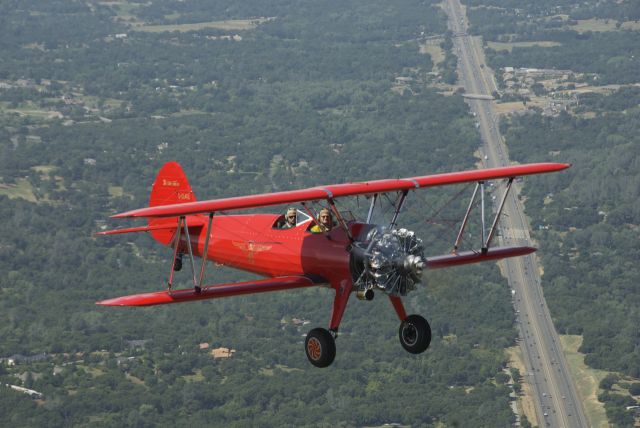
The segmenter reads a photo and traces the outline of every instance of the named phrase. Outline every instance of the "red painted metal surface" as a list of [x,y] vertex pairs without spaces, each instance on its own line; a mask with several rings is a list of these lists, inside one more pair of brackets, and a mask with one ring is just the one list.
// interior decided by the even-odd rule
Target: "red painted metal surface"
[[499,247],[489,248],[486,252],[472,251],[467,251],[432,257],[427,257],[427,269],[443,268],[486,261],[519,256],[530,254],[536,251],[534,247],[523,246],[521,247]]
[[216,285],[203,287],[200,292],[196,292],[194,288],[187,289],[146,293],[132,295],[109,299],[97,302],[98,305],[109,306],[148,306],[218,298],[246,294],[276,291],[299,288],[309,287],[317,285],[309,278],[297,276],[289,276],[287,277],[273,278],[261,280],[229,284]]
[[[298,190],[195,202],[179,203],[149,207],[130,211],[112,216],[116,218],[147,217],[171,217],[221,211],[235,210],[332,198],[415,189],[420,188],[513,177],[559,171],[568,168],[570,164],[558,163],[535,163],[530,164],[493,168],[397,179],[389,179],[373,181],[322,186]],[[184,187],[182,182],[175,180],[175,187],[179,189]],[[189,194],[185,193],[184,200],[192,200],[186,199]]]
[[98,232],[97,231],[96,235],[105,235],[103,236],[111,235],[131,233],[140,232],[150,232],[160,230],[167,230],[172,231],[176,228],[176,224],[168,224],[164,224],[156,225],[138,226],[140,227],[123,228]]
[[390,302],[391,302],[396,313],[400,321],[404,321],[407,317],[406,311],[402,302],[401,298],[396,296],[389,296]]
[[[208,249],[207,258],[224,265],[270,277],[294,275],[302,275],[325,278],[328,282],[337,282],[350,276],[348,265],[349,255],[346,249],[349,241],[343,230],[335,228],[326,236],[322,234],[314,234],[308,231],[312,223],[307,222],[291,229],[279,229],[273,227],[280,216],[273,214],[255,214],[251,215],[218,215],[213,218]],[[206,227],[189,227],[190,237],[194,256],[201,256],[204,251]],[[172,241],[174,231],[157,231],[156,238],[166,245]],[[184,253],[188,253],[186,237],[182,235],[179,250]],[[188,226],[195,220],[202,220],[203,216],[187,216]]]

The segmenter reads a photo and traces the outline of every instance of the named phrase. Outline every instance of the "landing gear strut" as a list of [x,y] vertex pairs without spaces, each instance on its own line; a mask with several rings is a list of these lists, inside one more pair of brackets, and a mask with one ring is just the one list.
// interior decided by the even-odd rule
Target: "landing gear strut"
[[321,368],[329,366],[335,360],[336,350],[335,340],[331,332],[323,328],[313,328],[307,335],[305,342],[305,349],[307,357],[312,365]]
[[429,324],[426,319],[419,315],[414,314],[409,316],[401,322],[399,329],[399,338],[402,346],[408,353],[418,354],[424,352],[428,347],[431,341],[431,329]]

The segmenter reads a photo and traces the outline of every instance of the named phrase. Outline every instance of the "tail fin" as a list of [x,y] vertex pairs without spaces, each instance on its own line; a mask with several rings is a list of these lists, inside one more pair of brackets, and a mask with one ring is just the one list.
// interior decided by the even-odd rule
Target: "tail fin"
[[[181,165],[174,161],[171,161],[164,164],[157,175],[150,194],[149,207],[164,205],[187,203],[197,201]],[[164,218],[149,219],[148,225],[158,229],[150,231],[153,238],[164,244],[168,244],[173,238],[178,222],[176,217]],[[165,228],[168,226],[173,226],[173,228]]]
[[150,207],[162,205],[177,204],[182,203],[195,202],[196,199],[186,176],[182,168],[177,162],[172,161],[164,164],[158,173],[155,181],[152,187],[149,204]]

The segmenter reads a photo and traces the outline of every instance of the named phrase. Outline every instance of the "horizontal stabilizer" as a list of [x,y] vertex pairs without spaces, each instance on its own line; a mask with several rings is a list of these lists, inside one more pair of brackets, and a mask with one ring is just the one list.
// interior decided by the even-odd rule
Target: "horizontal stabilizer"
[[176,229],[177,225],[160,225],[156,226],[144,226],[127,228],[123,228],[104,231],[94,233],[97,235],[112,235],[129,233],[144,232],[155,230],[161,230]]
[[[161,230],[175,230],[177,227],[177,220],[175,224],[161,224],[127,228],[123,228],[97,232],[96,235],[112,235],[129,233],[144,232],[154,231]],[[197,227],[201,227],[205,225],[205,221],[195,217],[189,219],[189,228]]]
[[523,246],[517,247],[501,247],[489,248],[486,252],[473,250],[471,251],[456,252],[446,255],[427,257],[427,269],[433,269],[442,268],[460,265],[469,264],[499,259],[526,255],[535,252],[537,249],[533,247]]
[[266,292],[306,287],[310,287],[318,284],[310,278],[302,276],[288,276],[260,280],[226,284],[213,285],[204,287],[198,292],[193,288],[178,290],[169,290],[131,295],[96,302],[96,304],[106,306],[147,306],[226,297],[237,295]]

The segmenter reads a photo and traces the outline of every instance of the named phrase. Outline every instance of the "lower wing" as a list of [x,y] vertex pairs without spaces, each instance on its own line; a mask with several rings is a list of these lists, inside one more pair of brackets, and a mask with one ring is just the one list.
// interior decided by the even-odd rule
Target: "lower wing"
[[426,261],[427,269],[443,268],[467,264],[477,263],[492,260],[526,255],[535,252],[537,248],[525,246],[515,246],[513,247],[499,247],[489,248],[484,251],[480,250],[475,250],[456,252],[440,256],[426,257]]
[[286,276],[253,281],[214,285],[203,287],[199,292],[194,288],[178,290],[167,290],[156,292],[144,293],[125,296],[100,301],[95,304],[106,306],[147,306],[226,297],[237,295],[267,292],[315,286],[324,282],[317,282],[308,277],[302,276]]

